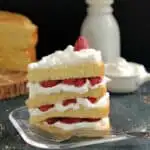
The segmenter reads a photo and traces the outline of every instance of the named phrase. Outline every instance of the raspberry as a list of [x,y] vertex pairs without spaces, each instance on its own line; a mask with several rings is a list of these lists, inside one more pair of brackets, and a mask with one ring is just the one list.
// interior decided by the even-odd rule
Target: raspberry
[[96,98],[92,97],[88,97],[88,100],[92,103],[94,103],[98,100]]
[[84,85],[86,81],[85,79],[76,79],[75,84],[73,84],[77,87],[80,87]]
[[94,78],[89,78],[90,84],[93,86],[101,82],[102,80],[102,78],[100,77],[92,77]]
[[48,110],[53,107],[54,107],[54,104],[49,104],[51,105],[43,105],[38,108],[43,112],[47,111]]
[[82,36],[80,36],[76,42],[74,48],[75,51],[80,51],[84,49],[88,49],[89,48],[88,41]]
[[64,106],[66,106],[72,103],[76,103],[76,99],[67,99],[69,100],[65,100],[63,103]]
[[43,81],[39,84],[43,87],[46,88],[55,86],[61,81],[48,80],[50,81]]

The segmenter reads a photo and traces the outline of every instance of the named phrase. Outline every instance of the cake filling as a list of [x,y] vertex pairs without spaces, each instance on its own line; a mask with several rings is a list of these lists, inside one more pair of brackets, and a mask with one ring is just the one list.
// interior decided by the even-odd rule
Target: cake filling
[[44,105],[39,107],[40,108],[33,108],[29,109],[30,115],[32,116],[43,115],[44,113],[53,112],[62,112],[72,109],[72,110],[76,110],[80,109],[80,106],[83,106],[85,110],[86,109],[101,108],[105,107],[109,105],[109,93],[106,93],[102,98],[98,99],[97,99],[93,97],[83,98],[79,98],[66,100],[62,102],[59,102],[55,104]]
[[89,89],[95,89],[101,86],[102,85],[106,84],[109,80],[108,78],[104,77],[105,78],[97,77],[92,77],[94,78],[89,78],[73,79],[57,80],[58,81],[53,80],[49,81],[43,81],[39,83],[33,83],[29,82],[28,84],[30,96],[31,98],[37,95],[38,94],[47,94],[47,95],[52,93],[67,92],[73,92],[81,94],[85,93],[89,91]]
[[99,118],[50,118],[45,121],[50,125],[57,123],[55,122],[60,122],[66,124],[71,124],[83,122],[96,122],[102,120]]
[[90,128],[99,129],[97,130],[101,129],[101,130],[105,129],[108,124],[109,126],[109,118],[108,117],[104,118],[100,119],[102,118],[51,118],[47,119],[44,123],[46,124],[44,125],[55,127],[60,128],[64,130],[69,130],[67,131],[72,130],[80,129],[84,128],[82,129]]
[[88,80],[91,86],[93,86],[97,84],[101,83],[102,79],[101,77],[94,77],[90,78],[84,78],[72,79],[58,80],[52,80],[44,81],[40,82],[40,85],[45,88],[53,87],[57,85],[63,83],[61,84],[70,85],[74,85],[75,87],[79,87],[83,86],[86,82]]

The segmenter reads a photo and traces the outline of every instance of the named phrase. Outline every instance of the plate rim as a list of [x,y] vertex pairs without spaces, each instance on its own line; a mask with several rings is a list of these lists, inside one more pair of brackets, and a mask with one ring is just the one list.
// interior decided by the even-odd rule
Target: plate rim
[[13,110],[9,113],[9,119],[13,126],[17,131],[18,133],[26,143],[34,147],[44,149],[66,149],[68,145],[68,148],[74,148],[88,146],[97,144],[101,144],[115,142],[126,140],[133,138],[134,137],[131,137],[127,135],[117,135],[116,137],[110,138],[109,137],[108,141],[102,141],[105,139],[97,139],[89,141],[86,141],[80,143],[80,145],[78,141],[78,143],[74,143],[74,145],[68,144],[64,144],[60,145],[54,144],[47,145],[40,143],[37,142],[28,137],[27,135],[18,123],[16,119],[13,116],[13,114],[17,111],[19,111],[23,109],[27,109],[27,107],[26,106],[22,106]]

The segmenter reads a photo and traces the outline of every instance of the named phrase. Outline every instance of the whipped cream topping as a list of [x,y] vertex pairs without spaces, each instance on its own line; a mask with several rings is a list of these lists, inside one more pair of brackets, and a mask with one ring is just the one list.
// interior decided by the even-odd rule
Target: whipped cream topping
[[60,102],[56,103],[54,107],[49,109],[48,111],[42,112],[40,109],[36,108],[29,109],[29,112],[31,116],[43,115],[44,114],[50,112],[62,112],[72,109],[72,110],[76,110],[80,109],[80,106],[82,106],[86,109],[98,108],[102,107],[106,107],[108,104],[109,93],[105,93],[107,94],[101,98],[95,103],[94,104],[90,102],[87,98],[79,98],[75,99],[77,100],[77,103],[72,103],[66,106],[64,106],[62,102]]
[[105,64],[105,73],[107,77],[107,75],[110,76],[133,76],[137,75],[137,67],[135,67],[132,63],[128,62],[123,58],[118,58],[116,61],[108,63],[109,64]]
[[34,97],[38,94],[48,94],[46,95],[53,93],[58,93],[62,91],[63,92],[73,92],[82,94],[88,92],[90,88],[91,89],[95,89],[101,86],[102,85],[106,84],[110,79],[109,79],[106,77],[104,77],[103,81],[99,83],[94,85],[94,86],[91,85],[88,79],[86,81],[84,85],[80,87],[76,87],[75,85],[69,85],[61,83],[53,87],[51,87],[45,88],[40,85],[40,83],[33,83],[29,82],[27,86],[28,86],[29,90],[29,96],[30,98]]
[[74,51],[74,47],[70,45],[63,51],[57,51],[54,53],[44,57],[38,62],[33,63],[29,64],[28,68],[31,69],[48,68],[54,67],[62,65],[70,65],[83,63],[90,62],[100,62],[102,60],[101,56],[101,52],[94,49],[87,49],[79,51]]
[[97,130],[95,129],[101,130],[105,129],[106,125],[109,124],[109,119],[107,116],[106,118],[102,118],[100,121],[92,122],[82,122],[70,124],[66,124],[62,122],[59,122],[59,121],[51,125],[50,125],[46,122],[45,121],[45,125],[49,126],[53,126],[59,128],[60,128],[67,131],[80,129],[84,128],[83,129],[89,128],[93,129]]

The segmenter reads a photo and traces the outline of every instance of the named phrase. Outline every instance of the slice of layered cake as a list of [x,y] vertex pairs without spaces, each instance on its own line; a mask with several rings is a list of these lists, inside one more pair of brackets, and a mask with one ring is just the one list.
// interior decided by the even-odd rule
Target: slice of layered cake
[[106,83],[107,82],[104,76],[104,65],[101,58],[101,52],[96,50],[88,48],[88,43],[84,37],[80,37],[77,41],[74,47],[69,45],[64,51],[57,51],[50,55],[43,58],[38,62],[30,64],[28,68],[28,76],[29,98],[26,102],[29,111],[30,117],[30,123],[42,129],[55,135],[64,137],[71,136],[78,136],[99,137],[104,136],[109,133],[110,129],[109,117],[109,93],[107,92]]

